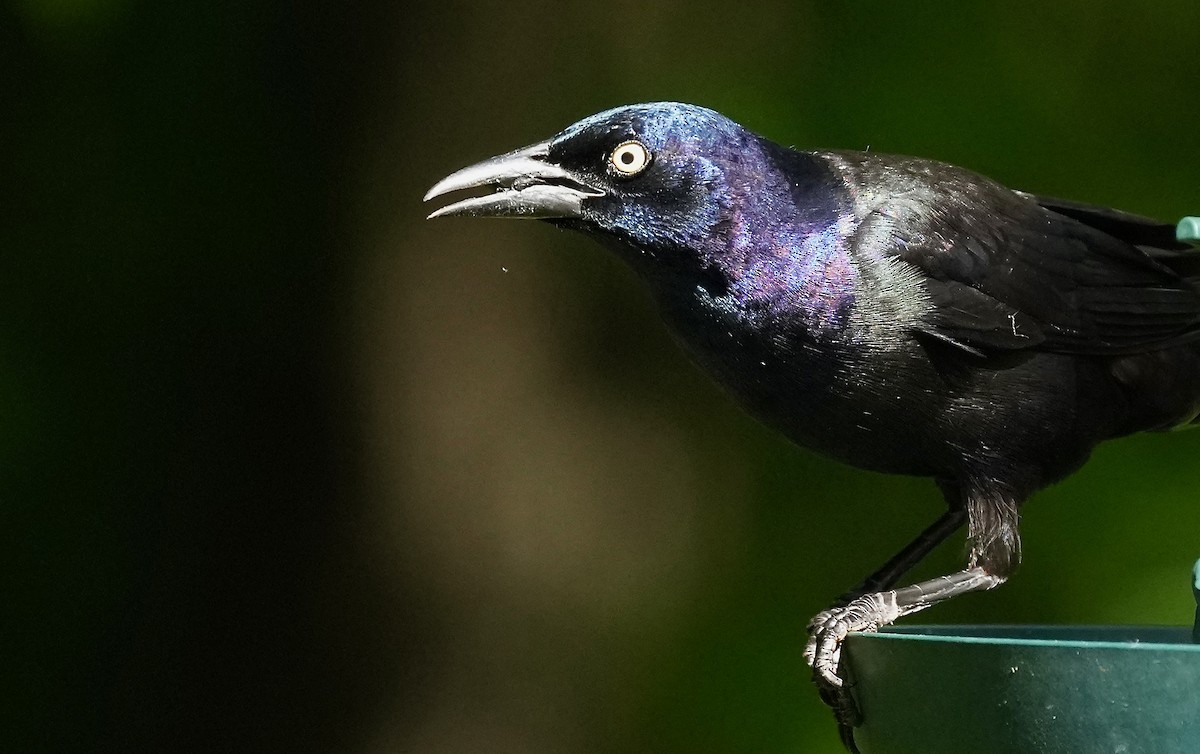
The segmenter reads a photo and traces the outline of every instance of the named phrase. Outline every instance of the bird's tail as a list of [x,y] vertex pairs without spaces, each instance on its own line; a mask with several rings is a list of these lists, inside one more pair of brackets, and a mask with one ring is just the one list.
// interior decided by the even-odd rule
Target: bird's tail
[[1072,219],[1139,248],[1154,260],[1165,266],[1200,289],[1200,250],[1192,244],[1200,242],[1200,218],[1186,218],[1177,225],[1107,207],[1042,196],[1030,196],[1044,208]]
[[[1106,207],[1051,198],[1034,196],[1035,200],[1046,209],[1068,217],[1138,248],[1156,262],[1167,268],[1200,291],[1200,249],[1192,244],[1200,242],[1200,218],[1186,218],[1177,225]],[[1176,385],[1174,389],[1190,392],[1184,385],[1194,385],[1194,380],[1200,373],[1200,343],[1192,341],[1187,348],[1162,357],[1175,360],[1174,368],[1166,372],[1179,374],[1183,384]],[[1200,427],[1200,405],[1195,405],[1197,414],[1191,417],[1175,415],[1161,428],[1186,429]],[[1161,390],[1156,393],[1172,393],[1176,390]]]

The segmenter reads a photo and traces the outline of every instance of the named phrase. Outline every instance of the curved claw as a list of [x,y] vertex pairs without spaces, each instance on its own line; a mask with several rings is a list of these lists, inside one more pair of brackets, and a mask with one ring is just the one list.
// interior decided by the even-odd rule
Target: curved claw
[[823,702],[832,709],[838,728],[839,736],[846,750],[852,754],[860,754],[855,740],[854,730],[862,721],[862,715],[853,697],[846,688],[833,689],[819,686],[819,691]]

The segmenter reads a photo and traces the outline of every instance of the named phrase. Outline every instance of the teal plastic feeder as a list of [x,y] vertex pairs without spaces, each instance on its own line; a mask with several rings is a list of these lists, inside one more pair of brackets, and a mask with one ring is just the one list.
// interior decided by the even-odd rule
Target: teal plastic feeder
[[1177,223],[1176,230],[1176,235],[1178,240],[1195,244],[1200,242],[1200,217],[1189,216],[1183,218]]
[[1200,754],[1200,642],[1200,561],[1192,574],[1197,597],[1197,622],[1194,627],[1056,626],[897,626],[876,634],[853,634],[847,640],[842,656],[863,718],[854,735],[862,754],[961,754],[965,752],[1032,754],[1047,752],[1070,754],[1115,753]]

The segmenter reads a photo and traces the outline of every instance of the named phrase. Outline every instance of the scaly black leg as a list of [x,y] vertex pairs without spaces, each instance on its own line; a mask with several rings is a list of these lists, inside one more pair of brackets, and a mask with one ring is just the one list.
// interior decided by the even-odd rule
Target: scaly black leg
[[[817,615],[808,625],[809,638],[804,653],[822,698],[833,710],[842,740],[850,752],[857,752],[852,732],[862,719],[840,668],[842,642],[851,631],[875,631],[899,618],[962,594],[994,588],[1005,581],[1019,560],[1020,544],[1017,532],[1017,506],[1007,492],[990,485],[973,486],[969,497],[959,484],[944,481],[940,486],[951,508],[896,555],[828,610]],[[894,585],[908,570],[964,523],[968,521],[972,550],[967,568],[956,573],[896,589]]]
[[890,589],[913,567],[966,522],[967,514],[963,508],[954,508],[945,513],[894,556],[856,587],[843,595],[835,602],[835,606],[843,606],[863,595]]

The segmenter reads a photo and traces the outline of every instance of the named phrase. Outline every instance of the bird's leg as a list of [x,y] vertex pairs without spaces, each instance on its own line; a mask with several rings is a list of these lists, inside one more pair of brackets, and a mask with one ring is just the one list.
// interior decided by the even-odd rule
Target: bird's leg
[[[1008,495],[979,493],[962,496],[958,485],[946,484],[941,486],[951,508],[855,589],[846,595],[833,607],[816,615],[808,625],[809,638],[804,653],[805,660],[812,668],[821,697],[833,710],[843,742],[849,751],[856,752],[852,730],[860,721],[860,715],[841,672],[840,663],[842,642],[851,631],[875,631],[902,617],[965,593],[991,589],[1005,582],[1019,559],[1019,539],[1017,533],[1017,507]],[[968,521],[972,548],[968,567],[961,571],[896,589],[891,588],[908,570],[961,526],[964,520]]]
[[834,603],[834,607],[841,607],[864,595],[892,588],[908,571],[965,523],[967,516],[965,508],[957,507],[949,510],[923,531],[899,552],[857,586],[843,595]]
[[942,576],[898,589],[862,595],[843,606],[821,612],[810,621],[808,628],[810,635],[804,654],[806,661],[812,666],[817,682],[840,688],[844,681],[838,674],[842,642],[850,632],[875,631],[901,618],[962,594],[991,589],[1005,582],[1006,577],[989,573],[981,566],[975,566],[946,576]]
[[861,714],[846,685],[840,665],[842,642],[851,631],[875,631],[899,618],[965,593],[991,589],[1005,582],[1006,577],[989,573],[981,566],[974,566],[958,572],[890,591],[869,593],[856,598],[843,606],[824,611],[816,616],[808,625],[809,637],[803,656],[812,668],[821,698],[832,710],[838,725],[840,737],[847,750],[856,754],[858,750],[854,742],[853,728],[861,722]]
[[[815,628],[835,611],[845,607],[866,595],[889,589],[933,549],[961,527],[966,519],[966,510],[960,505],[952,504],[951,508],[860,584],[839,598],[832,608],[815,617],[807,627],[812,637]],[[853,699],[841,683],[833,684],[824,682],[820,674],[814,673],[821,699],[833,710],[843,742],[849,751],[856,751],[853,739],[853,727],[859,723],[859,713]],[[815,668],[815,642],[811,637],[805,652],[806,661]],[[832,661],[836,670],[840,649],[835,648]],[[948,500],[957,501],[947,494]]]

